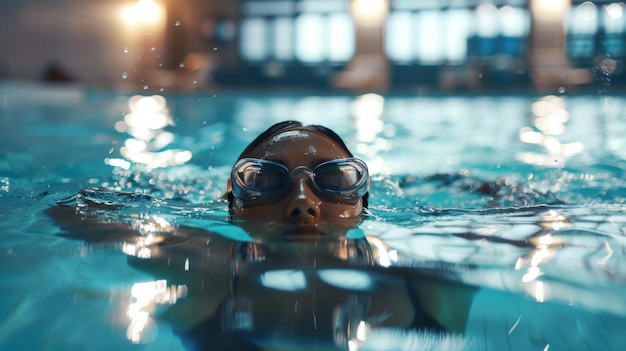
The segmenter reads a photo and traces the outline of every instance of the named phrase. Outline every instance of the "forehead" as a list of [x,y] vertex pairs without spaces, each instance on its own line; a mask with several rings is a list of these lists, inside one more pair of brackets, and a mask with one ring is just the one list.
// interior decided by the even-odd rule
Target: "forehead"
[[251,157],[265,159],[279,160],[287,162],[289,161],[302,160],[302,164],[306,164],[306,158],[318,160],[344,158],[349,157],[348,153],[344,150],[334,141],[328,137],[320,133],[306,130],[288,130],[274,135],[252,149],[246,157]]

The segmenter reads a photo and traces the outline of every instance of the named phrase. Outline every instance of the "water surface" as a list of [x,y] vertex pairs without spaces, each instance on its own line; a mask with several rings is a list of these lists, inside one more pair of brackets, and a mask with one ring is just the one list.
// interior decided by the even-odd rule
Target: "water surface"
[[[418,349],[429,342],[448,349],[574,350],[619,349],[626,340],[620,331],[626,323],[624,209],[624,161],[625,99],[604,96],[518,97],[311,96],[231,94],[148,97],[122,96],[73,88],[24,87],[4,84],[0,123],[0,267],[3,276],[0,333],[0,344],[17,349],[75,350],[92,349],[191,349],[198,345],[257,347],[365,349]],[[287,119],[323,124],[336,130],[356,154],[367,162],[373,174],[369,214],[356,230],[325,229],[325,237],[308,240],[281,239],[271,236],[281,228],[270,225],[261,231],[228,221],[227,205],[220,201],[231,165],[244,146],[269,125]],[[441,334],[441,318],[453,329],[462,329],[462,335]]]

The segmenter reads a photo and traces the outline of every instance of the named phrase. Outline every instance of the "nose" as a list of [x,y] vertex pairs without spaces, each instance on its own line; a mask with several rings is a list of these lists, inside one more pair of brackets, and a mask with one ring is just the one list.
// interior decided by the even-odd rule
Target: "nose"
[[320,218],[320,201],[319,199],[308,185],[306,181],[308,177],[304,176],[296,180],[297,183],[291,193],[291,198],[286,209],[285,215],[287,219],[300,222],[308,222],[316,220]]

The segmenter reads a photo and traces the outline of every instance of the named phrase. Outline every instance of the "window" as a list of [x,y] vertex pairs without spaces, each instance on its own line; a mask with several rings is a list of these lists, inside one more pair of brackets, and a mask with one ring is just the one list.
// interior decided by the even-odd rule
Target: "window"
[[318,64],[323,62],[338,63],[344,63],[350,60],[355,50],[354,44],[355,36],[352,20],[348,12],[346,0],[301,0],[255,1],[249,0],[243,2],[240,35],[240,52],[243,60],[250,63],[258,63],[270,61],[291,62],[300,62],[306,64]]
[[418,64],[433,65],[448,63],[456,64],[465,62],[472,57],[482,57],[500,54],[506,54],[513,57],[523,56],[523,40],[528,36],[530,28],[530,17],[527,9],[518,5],[523,5],[523,1],[509,1],[499,8],[491,3],[484,3],[474,8],[466,1],[461,0],[451,1],[445,8],[432,1],[419,1],[397,0],[391,2],[391,11],[387,20],[385,50],[391,61],[400,64]]
[[240,51],[243,57],[251,61],[261,61],[265,59],[267,55],[266,50],[266,40],[268,23],[261,18],[250,18],[242,21],[241,26],[241,30]]
[[598,13],[596,5],[590,2],[586,2],[576,6],[572,6],[568,14],[567,23],[568,42],[567,47],[569,55],[575,59],[586,58],[591,58],[595,52],[596,35],[598,31]]

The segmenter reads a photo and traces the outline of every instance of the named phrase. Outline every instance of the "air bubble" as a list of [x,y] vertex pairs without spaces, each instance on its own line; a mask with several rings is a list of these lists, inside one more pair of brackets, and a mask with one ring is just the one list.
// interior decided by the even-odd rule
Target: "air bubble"
[[186,65],[185,64],[181,62],[178,66],[181,68],[182,68]]
[[180,20],[176,20],[178,21],[175,21],[175,26],[180,26],[181,25],[181,21]]
[[122,79],[127,79],[128,75],[128,73],[126,72],[122,72]]
[[124,47],[123,50],[124,53],[128,53],[129,52],[129,48],[128,47]]

